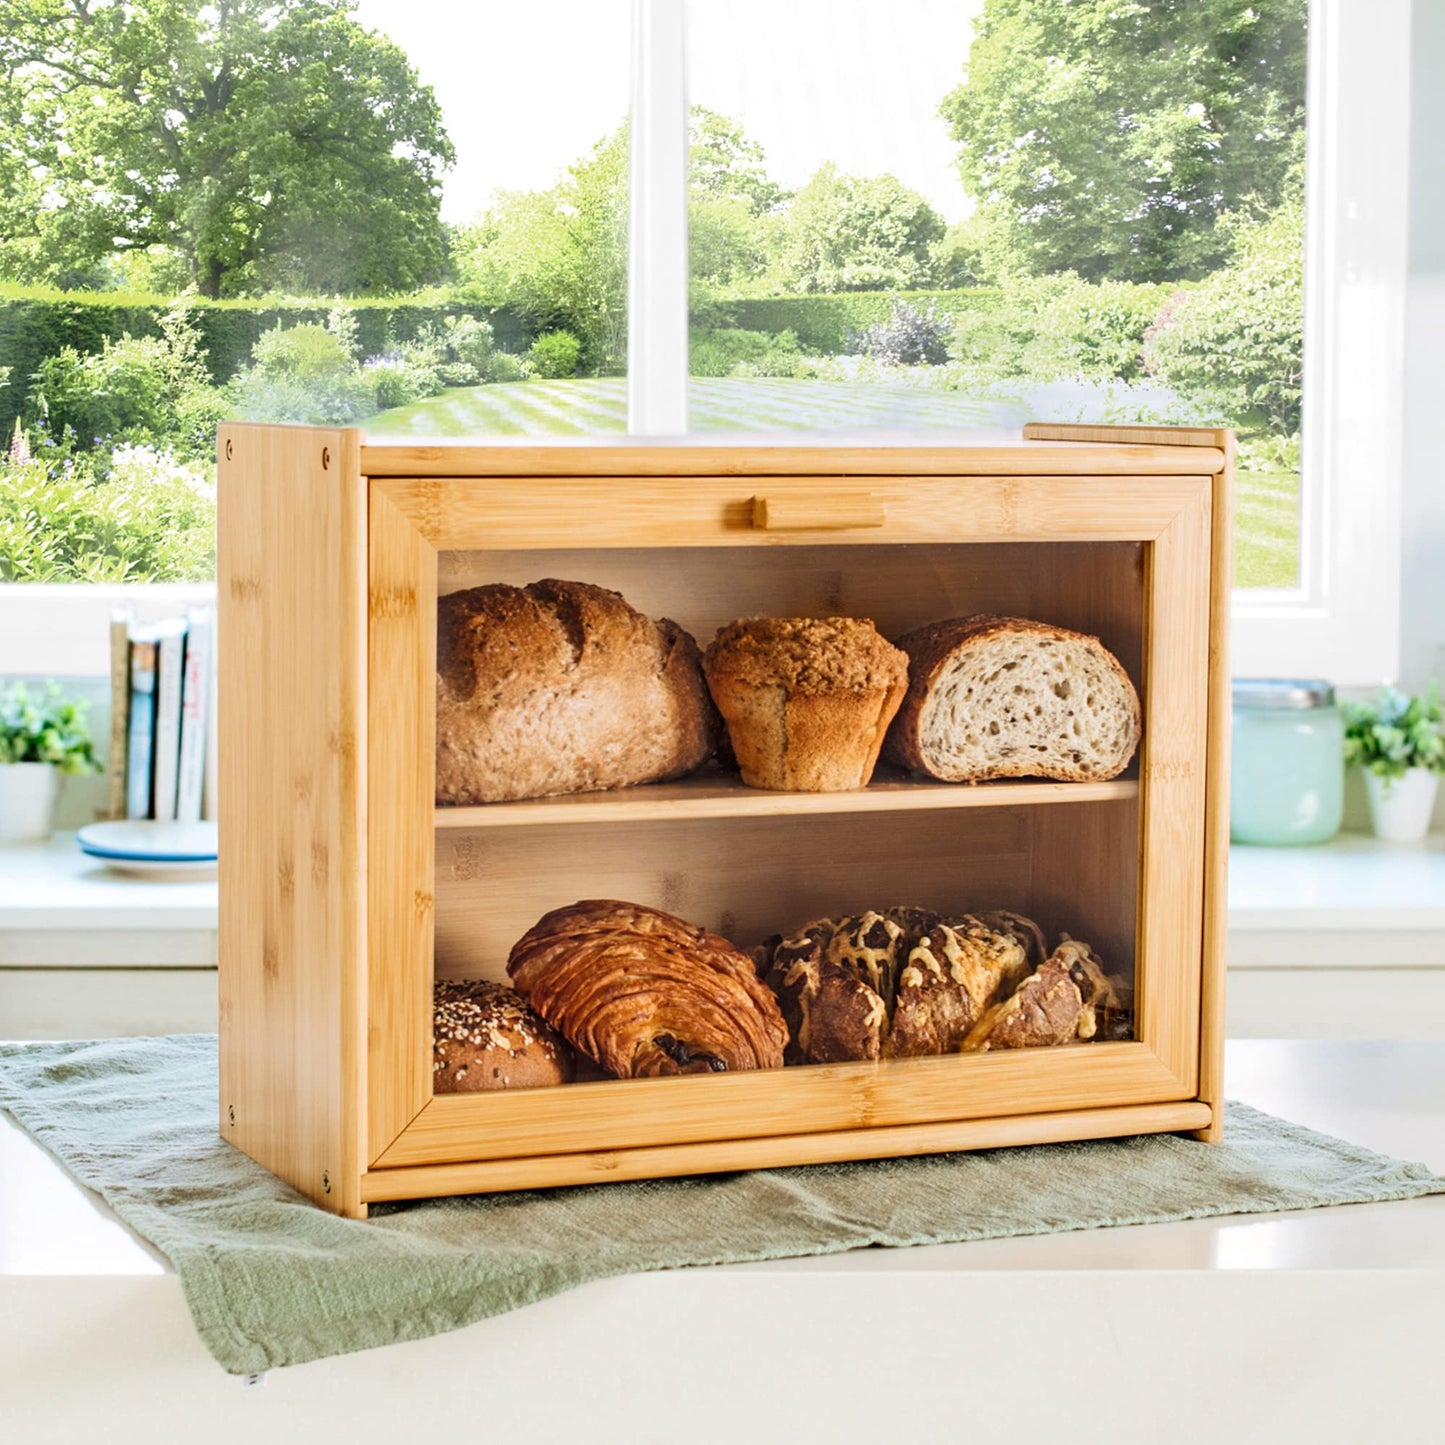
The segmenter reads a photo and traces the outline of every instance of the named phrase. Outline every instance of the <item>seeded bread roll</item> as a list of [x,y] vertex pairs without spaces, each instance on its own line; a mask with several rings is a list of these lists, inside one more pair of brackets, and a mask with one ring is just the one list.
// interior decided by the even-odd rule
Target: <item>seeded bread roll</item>
[[585,1054],[618,1078],[780,1068],[788,1032],[772,994],[759,980],[750,958],[723,938],[659,910],[642,905],[610,900],[586,900],[548,913],[512,947],[507,971],[532,1007]]
[[760,618],[738,620],[721,629],[705,653],[703,666],[710,690],[722,716],[745,783],[756,788],[820,792],[859,789],[869,782],[890,720],[901,702],[907,683],[907,656],[886,642],[867,619],[835,617],[822,619]]
[[502,984],[485,980],[439,980],[434,984],[433,1085],[435,1092],[458,1092],[533,1087],[571,1082],[576,1073],[572,1048],[530,1008],[516,991]]
[[693,771],[711,756],[719,724],[701,674],[698,646],[687,632],[668,619],[655,621],[634,610],[618,593],[584,583],[546,579],[523,588],[489,585],[443,596],[438,603],[437,803],[470,804],[608,789],[678,777]]
[[1021,777],[1082,781],[1113,779],[1126,768],[1140,741],[1141,715],[1138,696],[1122,665],[1096,638],[1028,619],[976,616],[934,623],[898,639],[911,660],[908,692],[888,734],[885,757],[945,782]]

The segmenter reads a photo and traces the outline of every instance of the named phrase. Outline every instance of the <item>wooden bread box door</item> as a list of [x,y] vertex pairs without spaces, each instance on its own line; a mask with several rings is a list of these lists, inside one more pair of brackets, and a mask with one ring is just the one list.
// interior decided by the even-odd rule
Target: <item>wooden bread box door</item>
[[[990,448],[390,448],[362,446],[355,433],[235,426],[221,438],[246,460],[222,471],[223,725],[232,786],[222,794],[223,1133],[327,1207],[361,1215],[369,1201],[1176,1129],[1216,1132],[1222,887],[1229,440],[1223,432],[1096,434]],[[704,644],[734,616],[849,614],[871,617],[889,637],[935,618],[985,611],[1039,618],[1098,635],[1126,666],[1144,702],[1143,744],[1133,766],[1112,783],[942,785],[885,773],[860,794],[770,794],[713,770],[670,784],[464,809],[434,806],[436,597],[463,587],[552,576],[612,586],[645,614],[675,618]],[[433,1097],[430,997],[435,976],[503,976],[508,947],[546,910],[584,897],[617,897],[664,908],[747,945],[818,915],[910,901],[941,909],[1010,907],[1091,942],[1137,983],[1135,1039],[1057,1048]],[[308,575],[284,514],[307,499],[327,513],[336,553]],[[320,767],[336,800],[318,811],[314,779],[304,840],[284,777]],[[294,700],[287,732],[243,699],[239,668],[249,696],[286,678]],[[272,611],[306,599],[312,611],[287,625]]]

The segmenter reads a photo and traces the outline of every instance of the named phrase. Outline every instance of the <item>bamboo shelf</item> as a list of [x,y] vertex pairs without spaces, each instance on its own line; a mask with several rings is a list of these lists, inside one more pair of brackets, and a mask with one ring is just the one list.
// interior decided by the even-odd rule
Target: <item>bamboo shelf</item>
[[673,783],[645,785],[622,790],[475,806],[445,806],[434,810],[437,829],[534,827],[546,825],[637,822],[919,811],[936,809],[1021,807],[1045,804],[1074,804],[1137,798],[1139,782],[1127,779],[1095,783],[1007,781],[974,785],[930,784],[898,778],[878,779],[860,792],[775,794],[749,787],[710,770]]
[[[370,447],[356,430],[232,424],[219,433],[218,556],[220,679],[220,1133],[328,1210],[363,1218],[370,1201],[1174,1130],[1216,1139],[1221,1129],[1232,437],[1210,429],[1036,426],[1011,445],[932,447],[543,445]],[[751,789],[715,767],[674,783],[475,807],[435,806],[437,598],[462,587],[568,577],[616,589],[644,614],[673,618],[703,643],[734,616],[866,615],[888,636],[969,611],[1035,617],[1100,636],[1135,682],[1144,707],[1143,743],[1130,773],[1115,782],[941,785],[885,772],[858,793],[780,794]],[[435,1096],[432,1089],[432,986],[442,977],[504,977],[509,946],[547,910],[590,896],[660,906],[748,947],[807,919],[906,902],[942,911],[1010,908],[1091,943],[1135,984],[1134,1038],[1067,1047]]]

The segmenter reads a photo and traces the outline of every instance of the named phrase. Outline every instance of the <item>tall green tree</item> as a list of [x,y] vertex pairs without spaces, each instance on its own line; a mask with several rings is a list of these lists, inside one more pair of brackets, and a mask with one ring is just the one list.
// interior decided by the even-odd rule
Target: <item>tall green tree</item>
[[945,235],[945,222],[923,197],[890,175],[866,178],[847,175],[829,161],[797,192],[786,209],[778,263],[779,283],[786,289],[802,292],[910,289],[930,283],[932,248]]
[[1292,167],[1302,159],[1306,69],[1305,0],[985,0],[960,84],[940,106],[960,147],[958,165],[966,189],[978,202],[979,231],[991,264],[1001,273],[1041,274],[1072,269],[1085,278],[1148,281],[1197,278],[1222,263],[1232,240],[1217,224],[1221,216],[1240,209],[1271,210],[1278,205]]
[[358,24],[347,0],[0,0],[0,263],[36,279],[61,279],[120,251],[167,245],[187,258],[203,295],[244,294],[280,284],[327,292],[402,291],[437,279],[445,261],[438,175],[454,158],[438,105],[395,44]]
[[526,316],[539,329],[563,328],[583,343],[583,364],[590,370],[612,369],[625,360],[628,190],[628,128],[625,122],[568,169],[558,184],[544,191],[500,192],[478,223],[458,229],[452,258],[460,280],[486,305],[507,306]]
[[735,294],[765,271],[778,243],[779,209],[789,198],[788,193],[768,176],[763,146],[748,136],[739,121],[701,106],[693,106],[690,117],[689,218],[689,262],[694,308],[723,293]]

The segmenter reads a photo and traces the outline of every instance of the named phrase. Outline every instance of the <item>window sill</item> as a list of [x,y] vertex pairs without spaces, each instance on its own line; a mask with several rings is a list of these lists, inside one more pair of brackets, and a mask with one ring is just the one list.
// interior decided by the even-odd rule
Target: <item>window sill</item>
[[[1307,848],[1233,847],[1230,862],[1229,943],[1231,968],[1330,967],[1445,967],[1445,835],[1434,835],[1421,847],[1389,845],[1363,834],[1347,833],[1326,845]],[[0,967],[73,966],[213,967],[216,959],[217,885],[214,881],[157,882],[117,875],[79,852],[71,834],[60,834],[48,844],[0,849]]]
[[1297,848],[1234,846],[1230,851],[1229,916],[1229,963],[1232,970],[1295,968],[1445,968],[1445,835],[1435,833],[1421,845],[1388,844],[1364,833],[1343,833],[1326,845]]

